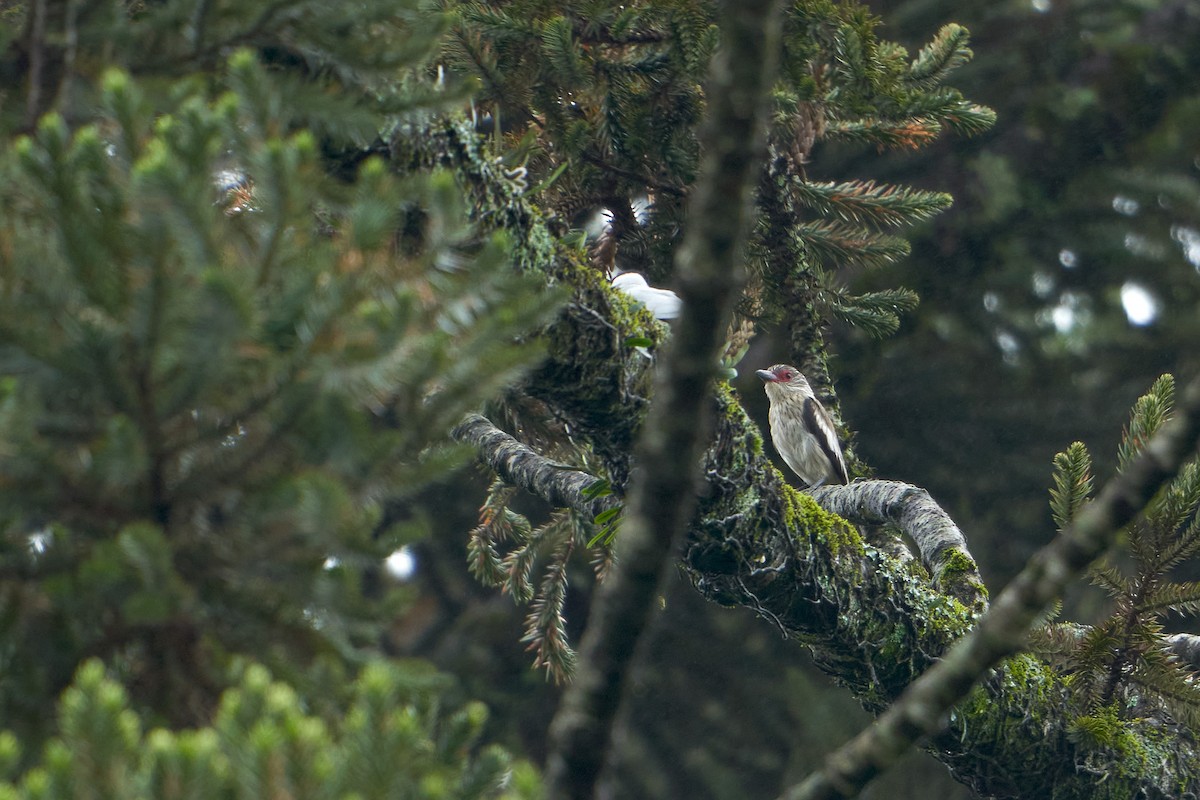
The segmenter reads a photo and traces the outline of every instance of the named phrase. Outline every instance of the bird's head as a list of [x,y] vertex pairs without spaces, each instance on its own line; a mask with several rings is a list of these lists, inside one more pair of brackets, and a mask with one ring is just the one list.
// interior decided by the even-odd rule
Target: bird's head
[[806,392],[812,392],[805,376],[798,370],[790,365],[778,364],[764,370],[757,370],[756,375],[762,379],[767,385]]

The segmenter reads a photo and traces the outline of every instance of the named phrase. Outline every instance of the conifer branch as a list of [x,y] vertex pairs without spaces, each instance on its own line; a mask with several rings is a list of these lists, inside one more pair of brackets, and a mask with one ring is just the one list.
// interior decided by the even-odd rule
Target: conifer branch
[[994,126],[997,120],[996,112],[988,107],[978,105],[962,99],[957,99],[936,110],[937,119],[957,134],[965,136],[975,136],[981,134]]
[[1163,523],[1174,533],[1156,555],[1156,560],[1161,569],[1166,570],[1177,565],[1200,550],[1200,479],[1200,461],[1188,464],[1162,498],[1160,513]]
[[797,224],[796,234],[806,248],[818,258],[839,263],[855,263],[873,267],[893,262],[909,254],[910,248],[908,241],[895,236],[881,234],[836,222],[822,222]]
[[501,37],[509,37],[519,41],[540,36],[541,30],[536,21],[520,15],[515,17],[498,8],[481,3],[464,3],[458,6],[458,13],[462,19],[475,23],[492,34]]
[[1056,455],[1054,459],[1055,470],[1053,478],[1055,485],[1050,491],[1052,515],[1059,531],[1063,530],[1073,519],[1091,495],[1093,482],[1091,471],[1091,459],[1086,447],[1080,442],[1074,442],[1067,450]]
[[506,507],[518,488],[496,478],[489,488],[486,501],[480,511],[480,524],[470,532],[468,543],[468,570],[482,585],[499,588],[508,576],[505,566],[496,548],[496,544],[516,538],[518,525],[528,525],[528,521]]
[[635,650],[654,608],[653,599],[684,536],[695,506],[696,466],[708,427],[706,421],[717,356],[741,280],[740,268],[743,246],[751,226],[752,191],[765,146],[766,108],[778,61],[782,0],[750,0],[721,7],[721,47],[712,65],[708,118],[700,135],[704,156],[685,224],[686,235],[675,256],[683,310],[668,349],[659,362],[655,396],[636,446],[641,473],[633,483],[626,514],[617,542],[619,559],[594,600],[580,652],[577,680],[569,687],[552,722],[546,776],[548,798],[592,798],[609,750],[612,726],[625,691]]
[[570,24],[565,17],[557,16],[549,20],[542,28],[540,36],[543,53],[560,77],[569,86],[581,84],[586,78],[585,66],[575,42]]
[[544,457],[493,425],[488,419],[478,414],[469,414],[451,433],[452,437],[461,442],[471,445],[479,456],[495,473],[508,482],[526,489],[555,507],[569,507],[594,517],[607,510],[618,506],[620,501],[615,496],[588,497],[587,490],[601,479],[575,468],[564,466]]
[[952,130],[961,135],[970,136],[981,133],[995,124],[996,116],[992,109],[966,101],[957,90],[944,88],[920,95],[886,116],[890,119],[916,119],[931,120]]
[[923,48],[911,65],[907,80],[914,85],[928,88],[939,84],[949,73],[971,60],[973,54],[968,46],[969,32],[959,24],[951,23],[944,26],[927,46]]
[[567,640],[563,610],[566,598],[567,579],[566,574],[567,563],[576,543],[573,537],[565,537],[560,539],[550,557],[550,563],[541,582],[525,621],[525,633],[521,641],[527,643],[527,649],[535,653],[534,667],[544,668],[558,683],[569,679],[575,670],[577,657]]
[[918,295],[914,291],[902,289],[888,289],[856,296],[852,296],[839,291],[829,290],[829,310],[840,320],[877,338],[884,338],[898,330],[900,323],[900,314],[913,310],[919,303]]
[[1138,604],[1137,609],[1141,613],[1158,612],[1164,614],[1169,611],[1194,615],[1200,612],[1200,582],[1169,582],[1158,586]]
[[1200,429],[1200,378],[1190,384],[1176,418],[1165,424],[1143,450],[1055,540],[1038,552],[996,600],[974,630],[954,645],[942,660],[930,667],[871,727],[828,758],[824,768],[782,796],[786,800],[849,799],[921,738],[937,732],[944,724],[944,715],[965,697],[982,675],[1005,657],[1019,651],[1034,620],[1065,586],[1108,548],[1121,530],[1137,517],[1165,482],[1174,476],[1184,460],[1196,452]]
[[887,226],[909,225],[928,219],[950,207],[953,199],[947,193],[924,191],[869,181],[827,182],[811,182],[796,178],[793,185],[798,200],[823,215],[835,217],[838,221],[862,225]]
[[866,117],[868,118],[844,120],[832,120],[826,125],[825,138],[876,145],[879,148],[916,149],[932,142],[940,133],[941,127],[936,120],[929,118],[908,118],[897,120]]
[[658,192],[676,197],[683,197],[687,195],[681,187],[662,183],[647,175],[638,173],[614,164],[590,151],[584,151],[580,155],[584,161],[621,178],[633,181],[638,185],[651,189]]

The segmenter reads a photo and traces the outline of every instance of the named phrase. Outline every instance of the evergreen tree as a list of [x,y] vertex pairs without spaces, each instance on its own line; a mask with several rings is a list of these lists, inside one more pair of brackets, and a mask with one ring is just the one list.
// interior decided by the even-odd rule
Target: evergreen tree
[[[369,759],[380,781],[433,781],[445,796],[462,796],[456,783],[477,781],[475,793],[490,796],[503,770],[494,753],[461,776],[395,760],[407,749],[416,757],[438,738],[445,766],[466,769],[463,759],[478,732],[478,711],[447,728],[406,729],[395,688],[371,688],[369,672],[359,702],[365,707],[342,719],[345,673],[379,652],[382,630],[411,593],[384,573],[382,559],[421,532],[390,510],[462,455],[446,446],[444,433],[464,412],[509,383],[540,350],[521,337],[554,310],[558,300],[543,282],[512,268],[513,243],[473,223],[455,176],[442,170],[396,170],[368,146],[446,102],[457,102],[457,90],[436,84],[426,69],[444,20],[412,3],[359,3],[354,9],[297,1],[259,10],[251,4],[174,2],[47,9],[46,4],[11,7],[0,72],[19,78],[0,115],[7,143],[0,158],[0,700],[5,725],[20,735],[27,764],[53,727],[49,709],[85,659],[99,657],[126,689],[128,700],[99,678],[98,665],[80,672],[83,685],[65,696],[58,734],[46,751],[45,773],[30,772],[22,784],[29,796],[74,796],[88,770],[110,761],[103,789],[121,797],[124,785],[155,796],[210,796],[196,793],[213,769],[237,787],[238,796],[258,796],[277,759],[295,746],[288,769],[317,770],[292,782],[315,798],[321,770],[355,770],[350,757]],[[127,702],[151,726],[221,726],[220,697],[245,657],[270,664],[336,724],[398,726],[395,737],[371,742],[372,752],[349,753],[345,764],[300,763],[322,747],[317,719],[306,719],[290,698],[278,710],[278,726],[257,731],[248,717],[245,776],[237,738],[225,737],[226,755],[219,756],[211,729],[192,737],[154,734],[148,741],[155,756],[142,758]],[[379,788],[347,778],[343,789],[380,797]],[[420,703],[431,705],[438,692],[425,680]]]
[[[237,684],[223,695],[211,727],[195,730],[144,729],[121,686],[105,676],[101,663],[87,661],[58,705],[57,735],[47,743],[43,757],[15,783],[0,783],[0,796],[10,800],[33,798],[55,800],[84,797],[149,798],[160,800],[284,797],[308,800],[350,797],[436,798],[513,800],[536,797],[537,776],[528,765],[517,765],[500,749],[492,746],[470,755],[487,715],[480,703],[449,710],[441,703],[446,679],[419,665],[392,666],[379,662],[367,667],[347,690],[345,715],[332,723],[308,712],[291,686],[274,680],[262,666],[247,666]],[[20,758],[20,747],[15,736],[0,733],[0,753],[9,772]]]
[[[1110,444],[1130,404],[1163,372],[1190,376],[1196,369],[1196,251],[1189,246],[1197,221],[1195,153],[1197,53],[1191,44],[1200,33],[1200,18],[1191,4],[1174,0],[1104,5],[1066,0],[998,5],[987,2],[957,4],[952,17],[972,29],[977,58],[958,72],[956,82],[971,96],[996,108],[1001,122],[982,138],[949,139],[900,159],[837,148],[824,152],[823,167],[952,192],[956,209],[921,227],[911,236],[914,255],[889,274],[865,274],[851,284],[856,292],[872,291],[901,281],[922,296],[920,308],[887,347],[854,335],[837,334],[844,389],[873,464],[884,472],[898,468],[947,502],[957,518],[981,532],[985,575],[1003,584],[1016,572],[1041,539],[1013,536],[1013,531],[1041,531],[1051,524],[1041,497],[1045,464],[1067,440],[1086,442],[1101,474],[1116,466]],[[870,4],[886,18],[890,35],[913,42],[947,18],[943,4],[908,0]],[[1066,605],[1094,622],[1102,612],[1088,595],[1073,594]],[[1132,322],[1122,299],[1149,299],[1148,316]],[[980,456],[997,469],[984,472],[971,467]]]
[[[580,795],[638,772],[660,796],[679,784],[670,770],[606,742],[622,695],[663,684],[633,679],[638,636],[666,585],[676,527],[686,575],[705,598],[750,609],[799,642],[903,743],[920,731],[961,782],[990,795],[1155,796],[1194,790],[1192,730],[1165,717],[1170,702],[1143,703],[1155,716],[1121,717],[1077,694],[1085,667],[1012,654],[1033,614],[1155,490],[1195,440],[1200,392],[1183,393],[1174,416],[1115,481],[1066,526],[1053,581],[1018,581],[1027,593],[995,615],[962,531],[920,488],[880,480],[799,493],[786,484],[727,377],[758,332],[775,344],[768,361],[798,363],[848,434],[834,388],[828,333],[846,324],[874,337],[893,331],[916,297],[893,281],[851,291],[850,278],[901,259],[908,247],[896,233],[947,208],[943,187],[915,188],[828,167],[828,146],[907,151],[928,145],[944,131],[975,135],[994,118],[945,83],[971,56],[964,27],[946,24],[916,55],[878,36],[878,20],[859,4],[796,0],[783,10],[777,77],[757,91],[729,79],[727,55],[753,80],[769,74],[775,50],[719,22],[721,6],[688,0],[438,3],[441,15],[419,2],[241,4],[169,0],[128,6],[11,6],[0,71],[16,89],[0,109],[8,147],[0,165],[0,507],[6,709],[24,749],[0,739],[16,797],[67,794],[87,780],[112,792],[377,793],[495,796],[506,759],[478,743],[478,707],[437,714],[439,691],[417,667],[370,667],[345,680],[380,645],[381,622],[407,598],[379,572],[382,557],[421,533],[409,519],[450,516],[413,494],[452,460],[447,434],[471,446],[496,476],[469,547],[473,572],[530,605],[525,634],[538,665],[601,703],[565,704],[556,730],[593,726],[600,738],[560,736],[551,744],[551,787]],[[1191,585],[1145,606],[1113,578],[1118,603],[1141,614],[1106,669],[1169,689],[1153,653],[1160,600],[1190,604]],[[739,709],[783,706],[786,688],[739,683],[771,672],[761,661],[691,705],[722,720],[724,738],[738,743],[757,722]],[[611,269],[639,269],[686,301],[674,333],[607,284]],[[621,634],[574,658],[572,590],[588,572],[611,575],[590,630]],[[956,670],[981,638],[984,652],[934,691],[937,713],[901,717],[922,673]],[[713,797],[737,782],[723,764],[694,749]],[[759,775],[764,796],[787,784],[781,743]],[[1165,532],[1193,514],[1186,487],[1162,509]],[[1077,468],[1060,485],[1062,519],[1083,503]],[[589,252],[578,229],[600,212],[608,230]],[[761,169],[751,121],[760,107],[768,119]],[[1136,682],[1114,682],[1099,699],[1140,697]],[[45,712],[75,674],[53,730]],[[563,782],[561,764],[586,763],[587,771]],[[738,703],[739,690],[769,696],[773,703]],[[603,707],[602,716],[569,719],[574,709]],[[1147,551],[1149,573],[1174,562]],[[610,542],[640,556],[611,559]],[[802,709],[770,724],[786,732]]]
[[[860,297],[840,287],[857,266],[886,264],[905,252],[888,227],[927,218],[947,204],[945,196],[860,180],[810,180],[821,164],[812,147],[836,139],[902,149],[928,143],[943,125],[971,134],[985,128],[992,117],[938,83],[969,57],[963,28],[948,25],[915,59],[874,35],[874,19],[857,7],[796,2],[789,9],[784,60],[768,160],[757,189],[757,221],[747,266],[752,278],[739,310],[747,320],[766,329],[777,323],[793,359],[813,379],[824,402],[833,399],[825,347],[827,324],[836,316],[878,334],[894,328],[898,311],[912,305],[911,295],[893,287]],[[758,460],[760,443],[735,398],[718,390],[716,431],[702,463],[706,480],[683,559],[694,582],[711,600],[749,606],[814,649],[816,661],[852,688],[869,708],[880,710],[967,630],[986,605],[986,592],[956,526],[920,492],[884,482],[820,490],[819,504],[858,523],[897,523],[914,538],[931,583],[911,579],[912,555],[885,534],[868,547],[836,525],[803,518],[804,509]],[[621,8],[646,26],[633,35],[585,4],[547,8],[497,3],[462,5],[450,60],[479,79],[497,106],[476,108],[490,132],[537,176],[555,177],[564,158],[576,157],[552,185],[559,213],[568,218],[602,205],[611,217],[608,239],[596,255],[600,267],[637,268],[669,284],[697,161],[685,159],[697,134],[621,136],[623,84],[609,78],[627,68],[654,90],[643,124],[668,128],[681,118],[672,102],[698,87],[696,77],[670,71],[687,58],[648,57],[677,47],[682,55],[705,45],[706,6],[654,6],[661,20],[635,6]],[[597,493],[621,499],[629,488],[628,442],[634,440],[644,396],[628,376],[640,353],[618,354],[580,316],[552,328],[549,361],[522,387],[539,405],[509,402],[507,423],[525,443],[552,456],[543,462],[479,418],[460,427],[458,437],[475,444],[500,477],[602,524],[614,519],[610,504],[597,504]],[[1125,761],[1134,741],[1149,746],[1156,734],[1140,720],[1120,722],[1119,736],[1081,739],[1070,712],[1069,681],[1028,657],[1011,662],[951,717],[951,729],[938,735],[932,746],[963,781],[985,793],[1035,794],[1040,791],[1091,797],[1096,784],[1068,766],[1081,760],[1123,779],[1104,788],[1113,794],[1171,792],[1187,770],[1155,775]],[[511,488],[497,485],[489,498],[477,554],[489,555],[489,578],[511,586],[517,566],[526,575],[529,547],[546,545],[548,581],[564,573],[540,526],[511,516]],[[584,293],[576,301],[613,321],[628,345],[657,350],[659,332],[627,318]],[[1037,716],[1036,707],[1054,716],[1054,734],[1014,732],[1004,720]],[[985,763],[984,752],[1027,767],[1001,779]],[[561,435],[552,437],[525,412],[551,410]],[[1186,763],[1192,752],[1185,733],[1169,743],[1176,763]],[[614,691],[611,661],[584,681]],[[587,170],[603,188],[588,193],[565,177]],[[563,462],[595,478],[564,486]],[[1042,760],[1028,761],[1031,738],[1053,743]],[[536,644],[562,642],[560,620]],[[538,48],[554,68],[541,73],[532,68]],[[887,663],[862,656],[886,641]],[[1015,639],[1008,635],[992,659],[1012,653]],[[500,519],[518,523],[500,531],[486,529]],[[585,537],[573,532],[553,541],[581,543]],[[657,351],[669,371],[670,350]],[[1038,599],[1054,587],[1038,583]]]
[[[596,260],[602,269],[638,270],[665,284],[671,280],[674,252],[698,164],[697,130],[704,83],[718,33],[709,3],[632,3],[611,9],[603,4],[452,3],[456,19],[444,51],[448,62],[481,82],[475,114],[487,114],[505,158],[550,183],[542,197],[563,219],[574,220],[602,211],[609,226]],[[801,1],[786,16],[782,73],[774,88],[768,165],[757,200],[758,224],[748,258],[749,284],[739,303],[739,328],[729,346],[736,362],[754,330],[780,331],[789,353],[828,401],[835,396],[825,361],[823,329],[828,319],[839,319],[880,337],[895,330],[902,312],[915,307],[916,295],[900,287],[856,296],[846,291],[841,273],[848,269],[886,264],[907,253],[907,242],[888,231],[924,220],[950,206],[949,195],[863,181],[810,181],[804,171],[817,138],[863,143],[882,148],[914,148],[933,140],[944,127],[969,135],[988,128],[994,116],[943,83],[946,77],[971,57],[965,29],[950,24],[910,63],[906,50],[876,37],[877,21],[861,7]],[[597,544],[576,525],[531,526],[507,509],[511,490],[498,484],[489,495],[474,545],[476,573],[527,601],[535,595],[523,589],[532,560],[527,543],[508,553],[507,568],[487,552],[493,540],[512,538],[514,519],[521,539],[558,554],[547,563],[561,578],[565,542]],[[549,611],[552,578],[539,594],[527,633],[543,664],[561,680],[571,661],[559,614]],[[624,450],[596,465],[621,495],[630,454]],[[582,466],[589,462],[588,448],[575,448],[574,454],[554,453]],[[514,423],[533,429],[537,423],[513,406]],[[608,527],[617,511],[609,508],[595,522]]]
[[[1190,462],[1127,533],[1128,571],[1109,558],[1091,567],[1091,580],[1112,598],[1112,613],[1094,627],[1055,623],[1035,631],[1034,641],[1072,675],[1072,686],[1083,712],[1077,724],[1086,731],[1096,714],[1128,718],[1165,712],[1193,728],[1200,719],[1200,695],[1194,685],[1196,666],[1174,656],[1165,633],[1164,620],[1172,613],[1192,615],[1198,607],[1200,583],[1180,579],[1172,573],[1200,550],[1200,523],[1196,520],[1200,501],[1200,464]],[[1148,441],[1172,416],[1175,386],[1173,376],[1163,375],[1136,404],[1119,449],[1118,465],[1124,470],[1144,450]],[[1056,457],[1052,508],[1060,529],[1066,527],[1090,501],[1092,483],[1090,454],[1078,441]]]

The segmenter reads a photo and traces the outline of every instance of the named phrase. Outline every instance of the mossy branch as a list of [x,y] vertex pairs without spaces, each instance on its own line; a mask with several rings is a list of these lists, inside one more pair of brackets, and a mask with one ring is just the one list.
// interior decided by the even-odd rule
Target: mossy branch
[[599,478],[576,468],[562,465],[541,455],[498,428],[482,415],[470,414],[452,430],[453,438],[473,447],[483,462],[508,483],[522,487],[557,508],[572,508],[592,518],[609,509],[619,505],[619,500],[611,494],[599,497],[589,496],[587,490],[598,482]]
[[987,592],[962,532],[946,512],[936,503],[925,489],[908,484],[890,481],[859,481],[847,486],[828,486],[812,492],[813,498],[826,510],[855,523],[873,525],[892,524],[911,537],[917,545],[923,563],[933,577],[936,588],[951,595],[969,609],[980,613],[986,608]]
[[[881,711],[971,629],[974,615],[895,559],[863,543],[852,527],[820,507],[814,498],[790,489],[762,451],[761,437],[730,391],[723,389],[717,395],[717,425],[704,461],[705,489],[684,553],[684,565],[701,594],[722,604],[748,606],[789,636],[809,646],[818,665],[850,689],[869,710]],[[931,739],[930,747],[963,781],[981,793],[1014,796],[1048,782],[1065,790],[1065,796],[1090,797],[1096,785],[1094,774],[1074,768],[1076,762],[1121,768],[1120,791],[1147,781],[1159,786],[1190,777],[1185,765],[1198,754],[1178,736],[1165,745],[1159,722],[1129,722],[1118,744],[1077,740],[1069,723],[1070,691],[1050,668],[1033,656],[1019,656],[996,670],[953,715],[951,728]],[[485,461],[499,468],[501,477],[536,492],[553,480],[580,480],[555,499],[586,513],[597,507],[580,490],[589,480],[516,443],[520,458],[502,458],[488,450],[514,441],[482,418],[473,416],[458,438],[476,445]],[[840,509],[862,521],[890,519],[904,529],[904,517],[920,507],[918,494],[889,508]],[[1190,663],[1200,663],[1200,637],[1172,637],[1172,652]],[[1122,749],[1132,745],[1160,755],[1166,769],[1141,770]],[[862,482],[881,505],[889,495],[905,496],[904,484]],[[829,506],[846,505],[853,492],[838,498],[824,489],[818,499]],[[939,551],[935,541],[953,541],[953,534],[923,537],[931,554]],[[995,763],[1024,765],[997,773]]]
[[[1111,546],[1119,532],[1143,511],[1163,485],[1174,476],[1185,459],[1195,453],[1200,432],[1200,378],[1189,386],[1176,418],[1156,426],[1157,432],[1118,477],[1109,482],[1094,502],[1084,507],[1058,537],[1039,551],[1002,593],[974,631],[959,642],[905,692],[901,698],[868,729],[830,757],[823,769],[783,796],[787,800],[852,798],[872,779],[910,749],[915,742],[940,730],[950,709],[965,699],[975,683],[1002,659],[1021,650],[1029,629],[1048,605],[1097,558]],[[1146,772],[1127,779],[1124,796],[1169,796],[1187,776]]]

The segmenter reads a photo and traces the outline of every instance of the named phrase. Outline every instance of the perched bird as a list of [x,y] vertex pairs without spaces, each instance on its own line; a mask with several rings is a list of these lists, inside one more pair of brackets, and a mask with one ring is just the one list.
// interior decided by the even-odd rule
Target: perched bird
[[757,370],[756,374],[765,382],[765,390],[770,402],[769,418],[771,437],[775,447],[786,463],[809,488],[816,488],[827,483],[838,484],[849,484],[847,468],[833,423],[828,413],[816,398],[805,376],[792,366],[780,364],[765,370]]
[[679,315],[682,303],[680,299],[673,291],[651,287],[642,275],[636,272],[625,272],[615,276],[611,282],[612,286],[644,306],[658,319],[664,321],[675,320]]

